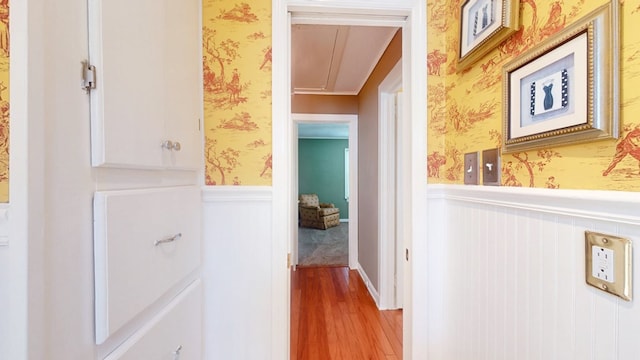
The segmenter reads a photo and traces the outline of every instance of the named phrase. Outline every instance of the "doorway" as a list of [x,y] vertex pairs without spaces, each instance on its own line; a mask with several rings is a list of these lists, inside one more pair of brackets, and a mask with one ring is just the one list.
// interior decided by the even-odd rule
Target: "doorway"
[[[292,129],[292,168],[292,192],[291,196],[297,204],[297,197],[299,192],[298,175],[298,125],[303,124],[339,124],[348,126],[349,171],[348,184],[349,193],[348,196],[348,212],[349,216],[348,223],[348,264],[349,268],[353,269],[357,266],[358,232],[358,153],[358,142],[357,135],[358,119],[357,115],[347,114],[297,114],[291,114],[291,119],[293,124]],[[291,250],[292,266],[297,266],[299,257],[298,250],[298,235],[297,222],[293,221],[296,226],[291,233],[293,241]],[[292,215],[296,216],[297,212]]]
[[292,160],[291,138],[292,132],[290,86],[290,36],[291,12],[296,12],[317,23],[338,25],[345,24],[397,26],[403,29],[403,45],[402,66],[405,98],[402,123],[406,125],[402,140],[408,150],[401,172],[407,176],[406,181],[409,185],[402,201],[404,220],[400,230],[408,256],[404,262],[403,331],[404,357],[408,359],[415,358],[426,358],[427,317],[425,309],[411,307],[414,302],[427,303],[427,284],[413,282],[413,273],[426,273],[426,219],[427,213],[426,168],[426,82],[421,80],[426,78],[426,3],[418,0],[355,0],[346,5],[342,1],[300,2],[291,3],[281,0],[273,2],[273,149],[274,172],[273,177],[273,213],[287,215],[275,217],[273,221],[272,268],[273,279],[272,286],[272,347],[272,358],[286,358],[290,348],[289,338],[290,312],[289,306],[290,282],[289,267],[281,266],[286,254],[291,252],[294,214],[297,208],[292,192],[291,164]]

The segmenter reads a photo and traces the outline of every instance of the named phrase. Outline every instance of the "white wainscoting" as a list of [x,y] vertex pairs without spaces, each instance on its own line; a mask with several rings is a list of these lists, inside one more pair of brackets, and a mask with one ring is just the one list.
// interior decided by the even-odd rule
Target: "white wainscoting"
[[[636,359],[640,351],[640,291],[636,290],[635,300],[627,302],[586,285],[584,278],[584,230],[593,230],[630,238],[634,243],[633,256],[638,259],[640,244],[640,193],[503,188],[493,187],[433,185],[429,189],[428,276],[429,294],[428,305],[429,359]],[[640,265],[637,260],[633,273],[635,289],[639,289]]]
[[272,202],[272,191],[270,187],[241,187],[203,187],[203,220],[204,224],[203,249],[204,319],[204,333],[203,338],[205,359],[266,359],[272,351]]

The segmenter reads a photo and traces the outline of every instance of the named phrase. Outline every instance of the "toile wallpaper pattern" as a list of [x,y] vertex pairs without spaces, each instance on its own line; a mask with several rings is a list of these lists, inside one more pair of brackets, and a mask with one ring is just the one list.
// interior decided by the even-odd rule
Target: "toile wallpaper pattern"
[[10,112],[9,105],[9,7],[8,0],[0,0],[0,202],[5,203],[9,202],[9,116]]
[[[564,0],[548,1],[520,0],[522,28],[462,74],[456,72],[460,9],[464,0],[429,0],[427,4],[428,28],[428,183],[463,184],[463,154],[502,146],[502,67],[511,60],[608,1]],[[502,157],[502,185],[545,188],[640,191],[640,120],[632,115],[640,112],[640,51],[640,38],[628,35],[640,31],[640,4],[636,1],[624,1],[621,11],[621,112],[620,119],[621,135],[618,140],[608,140],[507,154]]]
[[271,137],[271,1],[255,0],[244,2],[221,0],[203,0],[203,60],[205,151],[205,185],[271,185],[272,166]]
[[[463,158],[466,153],[502,146],[502,67],[511,60],[606,2],[606,0],[588,1],[584,0],[520,1],[521,29],[467,70],[458,74],[456,69],[460,8],[464,0],[427,0],[428,46],[427,65],[428,79],[428,153],[428,183],[463,184]],[[271,2],[264,0],[203,0],[203,52],[206,142],[205,147],[206,185],[271,185]],[[640,4],[636,1],[622,1],[621,20],[621,137],[617,140],[608,140],[507,154],[502,159],[502,185],[547,188],[640,191],[640,121],[632,115],[640,112],[640,68],[640,38],[628,35],[640,31]]]

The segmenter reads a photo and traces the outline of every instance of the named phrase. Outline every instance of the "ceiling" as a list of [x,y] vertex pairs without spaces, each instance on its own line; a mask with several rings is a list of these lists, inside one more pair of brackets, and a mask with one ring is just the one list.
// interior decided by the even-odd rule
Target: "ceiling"
[[292,86],[294,94],[357,95],[363,86],[398,29],[393,27],[350,26],[295,24],[292,28],[291,41],[292,55]]

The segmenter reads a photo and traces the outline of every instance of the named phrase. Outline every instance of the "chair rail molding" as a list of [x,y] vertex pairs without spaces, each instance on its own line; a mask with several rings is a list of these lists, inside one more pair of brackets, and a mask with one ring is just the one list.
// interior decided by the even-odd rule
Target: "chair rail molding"
[[204,186],[202,189],[202,198],[204,203],[233,202],[268,202],[272,201],[272,188],[269,186]]
[[608,221],[621,224],[640,225],[640,215],[637,210],[640,206],[640,193],[615,191],[577,190],[572,190],[508,187],[493,187],[433,184],[428,186],[428,198],[475,203],[522,210],[528,210],[557,215],[563,215],[586,219]]

